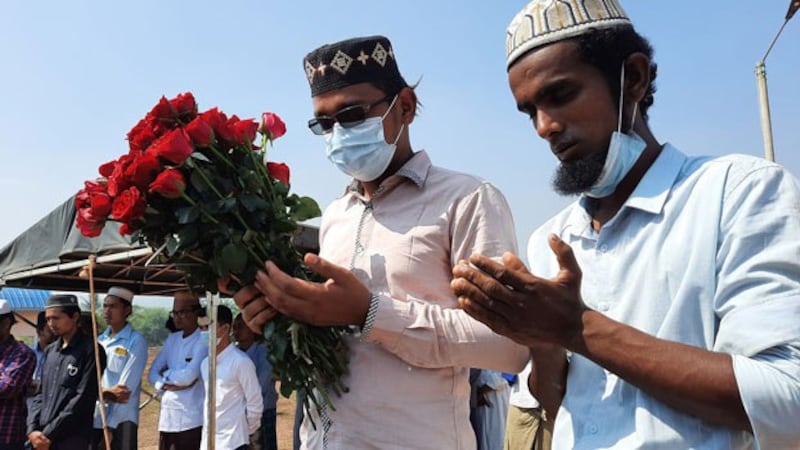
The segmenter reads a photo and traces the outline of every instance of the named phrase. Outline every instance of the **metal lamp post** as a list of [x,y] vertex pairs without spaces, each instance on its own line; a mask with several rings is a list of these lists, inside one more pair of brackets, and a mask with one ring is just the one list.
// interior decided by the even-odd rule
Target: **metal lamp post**
[[774,161],[774,151],[772,129],[767,86],[765,61],[786,25],[800,7],[800,0],[791,0],[784,22],[773,39],[762,59],[756,65],[756,75],[758,88],[762,131],[764,146],[765,158],[770,161]]

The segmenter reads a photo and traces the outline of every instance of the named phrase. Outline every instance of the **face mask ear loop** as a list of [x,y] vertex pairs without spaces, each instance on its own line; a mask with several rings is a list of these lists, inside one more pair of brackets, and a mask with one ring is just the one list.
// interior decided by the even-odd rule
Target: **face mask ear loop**
[[630,130],[632,132],[633,130],[636,118],[636,114],[638,109],[638,102],[634,104],[634,107],[632,115]]
[[392,145],[396,145],[400,138],[404,129],[405,123],[401,124],[401,127],[398,133],[396,138],[392,144]]
[[394,97],[387,110],[381,117],[381,121],[385,120],[385,119],[391,111],[396,102],[396,101],[399,96],[399,94],[396,94]]

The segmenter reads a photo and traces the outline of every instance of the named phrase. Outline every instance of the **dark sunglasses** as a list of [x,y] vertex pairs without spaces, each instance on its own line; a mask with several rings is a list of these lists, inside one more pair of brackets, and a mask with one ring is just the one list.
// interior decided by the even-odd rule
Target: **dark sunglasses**
[[315,135],[322,135],[330,132],[336,122],[345,128],[349,128],[361,124],[367,119],[367,115],[370,109],[382,103],[392,100],[396,94],[391,94],[372,103],[346,107],[338,111],[331,116],[327,116],[323,115],[315,117],[308,121],[308,127]]

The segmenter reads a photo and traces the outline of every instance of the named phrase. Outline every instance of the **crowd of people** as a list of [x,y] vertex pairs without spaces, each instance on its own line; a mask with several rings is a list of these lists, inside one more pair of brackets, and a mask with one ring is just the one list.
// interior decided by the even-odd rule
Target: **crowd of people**
[[[8,301],[0,299],[0,450],[42,449],[69,450],[132,450],[138,449],[139,401],[148,358],[148,347],[145,339],[128,321],[133,311],[133,291],[113,286],[104,297],[102,309],[107,328],[97,337],[101,352],[96,354],[91,329],[85,330],[86,319],[74,294],[50,295],[36,323],[38,337],[32,348],[14,339],[10,331],[16,319]],[[242,324],[241,316],[234,318],[229,307],[218,306],[218,367],[216,388],[216,449],[277,450],[276,415],[277,392],[263,342]],[[160,402],[158,430],[160,450],[205,449],[203,429],[208,427],[206,396],[208,389],[208,335],[201,331],[198,321],[203,312],[197,295],[189,291],[176,292],[170,314],[174,328],[154,360],[147,375]],[[98,389],[98,372],[102,380]]]
[[[295,279],[267,260],[253,284],[230,293],[243,313],[236,317],[223,305],[217,310],[217,341],[209,344],[199,329],[200,301],[191,291],[176,293],[170,317],[174,328],[147,374],[160,399],[160,449],[197,449],[213,438],[217,449],[275,448],[275,387],[264,345],[256,336],[277,313],[316,326],[350,326],[348,393],[330,398],[334,407],[297,413],[296,445],[303,449],[681,449],[800,449],[800,184],[782,166],[749,156],[695,157],[655,138],[647,115],[654,103],[657,68],[650,43],[637,31],[617,0],[533,0],[514,17],[506,32],[506,67],[512,97],[558,160],[552,188],[577,200],[533,232],[527,246],[528,266],[519,258],[511,210],[499,190],[484,179],[435,166],[428,152],[411,146],[410,131],[419,103],[414,87],[401,76],[392,44],[385,36],[358,37],[323,45],[302,59],[312,98],[311,132],[322,137],[327,158],[353,181],[322,215],[319,254],[306,254],[304,263],[325,281]],[[26,440],[36,449],[99,448],[103,442],[92,341],[78,329],[80,315],[74,295],[51,296],[44,318],[56,341],[42,333],[36,352],[12,341],[8,308],[0,302],[0,448],[18,449]],[[136,448],[137,399],[147,351],[142,338],[127,323],[133,294],[115,287],[103,303],[108,328],[101,336],[102,396],[112,448]],[[215,436],[207,436],[208,351],[215,344],[217,359]],[[36,387],[27,416],[24,396],[32,382]]]

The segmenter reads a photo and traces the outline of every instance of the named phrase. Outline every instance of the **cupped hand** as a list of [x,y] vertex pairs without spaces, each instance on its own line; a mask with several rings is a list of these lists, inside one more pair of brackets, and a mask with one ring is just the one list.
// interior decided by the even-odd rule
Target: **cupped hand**
[[[263,294],[263,301],[280,313],[297,321],[317,326],[337,326],[362,325],[365,320],[371,297],[369,289],[349,270],[323,259],[309,252],[304,259],[305,264],[313,271],[325,278],[325,282],[315,282],[292,277],[281,270],[269,260],[265,265],[265,270],[259,271],[256,277],[255,286],[259,292]],[[258,295],[251,290],[247,295],[243,294],[241,298]]]
[[532,274],[517,256],[511,253],[504,254],[502,264],[482,255],[471,255],[469,262],[461,261],[453,270],[454,279],[451,284],[462,308],[473,317],[489,326],[492,330],[528,347],[539,345],[542,341],[561,345],[569,349],[581,333],[583,311],[587,309],[580,296],[580,287],[582,274],[570,246],[552,234],[549,239],[549,244],[557,259],[560,269],[553,279],[543,279]]

